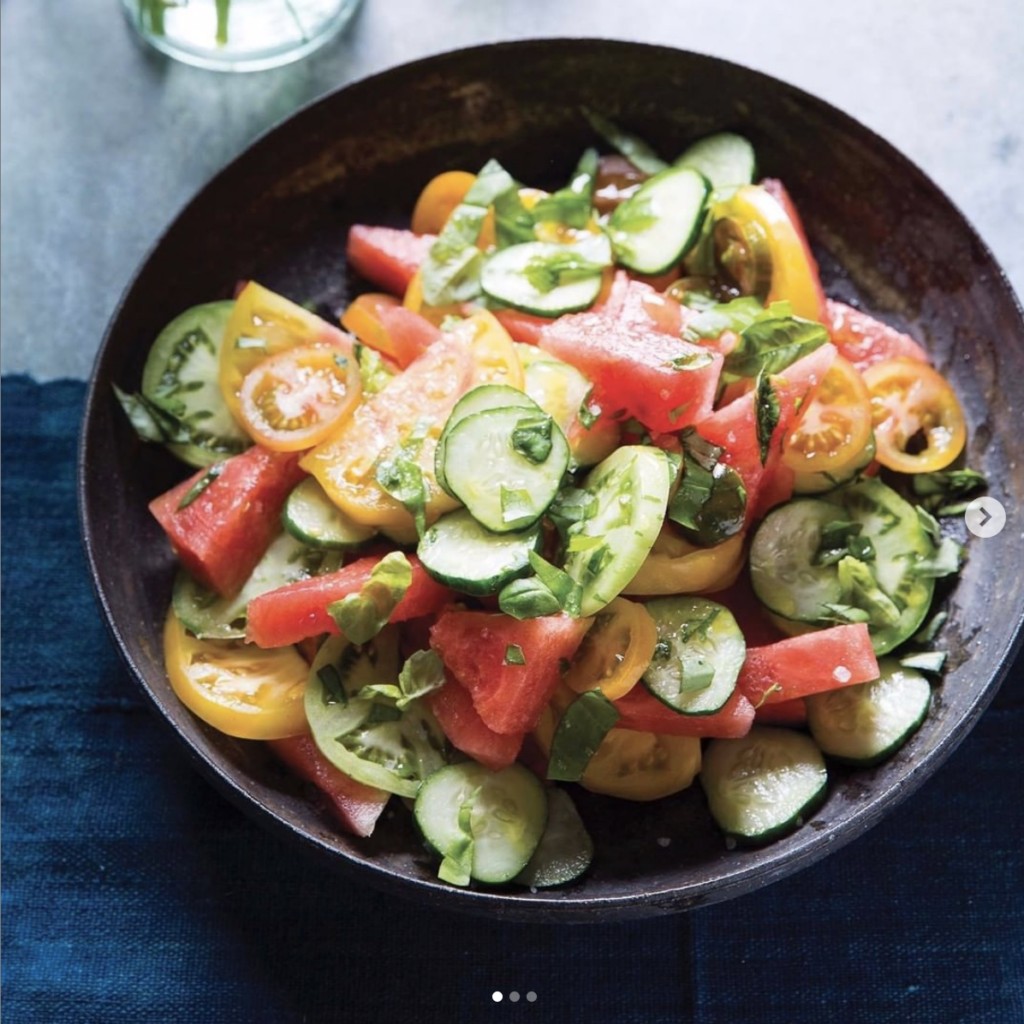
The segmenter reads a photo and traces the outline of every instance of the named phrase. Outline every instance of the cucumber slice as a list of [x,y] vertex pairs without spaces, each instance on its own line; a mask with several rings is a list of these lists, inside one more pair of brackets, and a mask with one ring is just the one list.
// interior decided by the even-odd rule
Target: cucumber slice
[[233,597],[226,598],[202,586],[183,570],[179,570],[173,586],[172,603],[176,616],[189,632],[199,638],[224,640],[244,638],[248,602],[257,596],[286,584],[340,568],[340,558],[328,552],[310,548],[284,531],[270,545],[239,593]]
[[931,686],[920,672],[902,667],[896,659],[880,659],[880,678],[871,682],[837,689],[806,698],[808,722],[812,735],[824,753],[849,764],[865,767],[880,763],[901,747],[919,727],[927,716],[931,700]]
[[534,400],[521,390],[502,384],[486,384],[472,389],[460,398],[453,408],[438,441],[435,451],[435,478],[440,486],[450,495],[454,496],[447,484],[444,474],[445,454],[448,436],[451,430],[467,417],[489,409],[518,407],[529,409],[536,412],[538,408]]
[[[464,762],[439,769],[424,782],[417,796],[414,811],[415,819],[427,842],[445,859],[463,852],[469,843],[469,876],[481,882],[498,884],[510,881],[526,866],[541,840],[547,819],[547,800],[543,786],[531,772],[517,764],[495,773],[474,762]],[[463,811],[468,806],[468,817]]]
[[823,527],[833,522],[853,522],[861,525],[861,536],[871,542],[875,556],[867,565],[880,593],[896,612],[888,618],[879,616],[875,608],[864,604],[875,653],[885,654],[910,637],[920,626],[928,612],[934,590],[934,579],[916,573],[915,564],[931,555],[935,549],[914,508],[887,485],[871,478],[842,486],[820,499],[800,498],[771,511],[755,534],[750,551],[751,582],[758,597],[772,612],[786,619],[826,626],[842,620],[835,610],[849,603],[849,595],[844,593],[838,565],[814,565]]
[[677,712],[688,715],[707,715],[719,711],[731,697],[746,656],[745,640],[731,612],[721,605],[702,597],[680,596],[648,601],[646,608],[656,624],[657,640],[652,660],[641,680],[649,692]]
[[611,264],[611,252],[594,254],[607,258],[596,259],[572,246],[537,241],[523,243],[498,250],[485,261],[481,276],[481,289],[490,298],[511,307],[534,315],[552,317],[589,308],[596,301],[602,286],[604,268]]
[[306,715],[316,745],[331,763],[355,780],[404,797],[415,797],[424,779],[446,764],[448,750],[444,734],[425,701],[416,698],[399,710],[394,700],[378,693],[368,693],[362,688],[376,685],[397,686],[399,672],[398,635],[396,628],[387,625],[373,640],[361,646],[352,645],[344,636],[332,636],[322,645],[312,665],[304,697]]
[[823,799],[827,788],[827,771],[820,749],[810,737],[792,730],[755,725],[745,737],[737,739],[714,739],[706,747],[701,770],[701,780],[713,818],[721,829],[739,843],[752,845],[767,842],[799,826]]
[[466,594],[480,596],[497,593],[506,583],[532,572],[528,553],[539,550],[542,534],[538,524],[522,532],[494,533],[480,524],[467,509],[459,509],[440,517],[425,533],[418,546],[417,554],[426,571],[436,580]]
[[172,444],[167,447],[189,465],[201,467],[250,447],[251,440],[231,414],[223,398],[219,382],[219,356],[222,338],[234,305],[233,300],[202,304],[191,308],[173,319],[159,334],[150,349],[142,374],[141,389],[143,395],[181,420],[192,436],[191,444]]
[[646,274],[661,274],[676,265],[697,239],[703,221],[710,188],[706,179],[697,171],[688,167],[670,167],[647,180],[636,193],[619,205],[610,216],[606,229],[619,263],[630,270]]
[[634,577],[653,546],[664,521],[672,476],[671,464],[662,450],[652,446],[622,446],[595,467],[585,479],[583,487],[594,499],[594,511],[569,529],[565,571],[581,588],[581,616],[594,615],[612,601]]
[[676,167],[690,167],[702,174],[715,190],[753,183],[755,177],[756,161],[754,149],[747,139],[734,133],[723,132],[703,138],[691,145],[674,163]]
[[312,476],[301,482],[289,495],[282,514],[284,526],[291,535],[309,546],[334,550],[344,550],[361,544],[376,534],[376,529],[356,523],[343,513],[328,497],[320,483]]
[[522,530],[538,520],[553,500],[568,466],[569,448],[564,436],[554,420],[536,406],[536,412],[524,407],[489,409],[464,418],[449,431],[445,446],[443,467],[446,483],[450,491],[483,526],[498,534]]
[[584,874],[593,860],[594,844],[570,796],[562,788],[552,787],[547,790],[548,812],[547,823],[539,844],[526,866],[515,878],[516,882],[532,888],[546,888],[567,884]]
[[866,468],[874,459],[876,451],[876,443],[872,434],[861,456],[847,469],[837,472],[804,472],[796,471],[794,478],[794,493],[798,495],[813,495],[826,493],[855,480],[862,470]]

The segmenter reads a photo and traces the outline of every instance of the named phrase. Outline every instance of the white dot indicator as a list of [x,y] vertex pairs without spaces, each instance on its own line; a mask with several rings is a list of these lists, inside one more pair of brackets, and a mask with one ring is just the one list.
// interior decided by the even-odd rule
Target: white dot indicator
[[520,994],[516,991],[512,991],[509,995],[509,1000],[514,1003],[518,1002],[520,998]]
[[494,991],[492,994],[492,1000],[496,1003],[500,1003],[503,998],[502,992],[498,991]]
[[526,993],[526,997],[527,1001],[532,1003],[537,1000],[537,995],[534,991],[530,991]]

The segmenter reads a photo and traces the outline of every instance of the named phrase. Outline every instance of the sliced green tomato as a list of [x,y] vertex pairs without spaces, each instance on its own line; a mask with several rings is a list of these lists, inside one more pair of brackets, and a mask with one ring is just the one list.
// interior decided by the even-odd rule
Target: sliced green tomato
[[713,739],[705,750],[700,776],[714,820],[727,835],[744,844],[761,844],[782,835],[801,825],[825,796],[827,785],[827,771],[821,752],[815,742],[804,734],[792,730],[755,725],[746,736],[738,739]]
[[312,476],[301,482],[289,495],[282,514],[285,528],[293,536],[311,547],[342,550],[357,546],[374,536],[376,532],[373,528],[356,523],[343,513],[328,497],[321,484]]
[[430,776],[419,789],[414,810],[415,819],[427,842],[444,858],[467,856],[470,877],[485,883],[498,884],[510,881],[528,864],[543,835],[547,819],[547,800],[543,786],[531,772],[517,764],[495,773],[474,762],[464,762],[442,768]]
[[596,259],[574,246],[539,241],[523,243],[499,250],[487,258],[482,270],[481,283],[484,293],[493,300],[534,315],[552,317],[589,308],[598,297],[603,283],[602,271],[611,261],[610,250],[604,260]]
[[424,700],[413,700],[400,710],[394,700],[377,694],[359,695],[365,686],[397,686],[399,674],[398,633],[393,627],[385,627],[372,641],[358,648],[341,636],[330,637],[319,650],[311,668],[305,695],[305,711],[316,746],[332,764],[357,781],[405,797],[415,797],[423,781],[446,763],[447,744],[443,733]]
[[874,681],[833,690],[806,698],[808,722],[812,735],[824,753],[846,763],[865,767],[880,763],[905,744],[926,718],[931,702],[931,686],[920,672],[903,667],[894,659],[880,659],[880,678]]
[[697,171],[688,167],[671,167],[646,180],[638,191],[615,208],[608,221],[607,231],[619,263],[630,270],[645,274],[661,274],[677,264],[697,239],[704,219],[706,204],[710,190],[707,180]]
[[589,867],[593,858],[594,844],[570,796],[562,788],[552,787],[547,791],[548,815],[547,823],[539,844],[527,865],[514,879],[517,883],[534,888],[545,888],[567,884],[581,876]]
[[443,515],[426,531],[418,546],[417,554],[428,573],[436,580],[466,594],[480,596],[497,593],[506,583],[532,572],[528,554],[539,549],[542,535],[538,523],[524,531],[496,533],[486,529],[465,508]]
[[483,384],[472,389],[462,396],[452,409],[439,438],[435,453],[435,477],[439,485],[450,495],[454,496],[448,486],[444,474],[445,453],[448,435],[464,418],[489,409],[519,407],[536,412],[538,408],[536,402],[521,389],[503,384]]
[[700,139],[689,147],[674,162],[676,167],[689,167],[701,173],[716,190],[748,184],[754,181],[756,162],[754,148],[747,139],[734,133],[722,132]]
[[798,495],[811,495],[824,494],[854,480],[874,459],[876,450],[873,434],[861,455],[850,467],[841,471],[831,472],[796,472],[794,478],[794,493]]
[[701,597],[681,596],[649,601],[646,606],[658,629],[654,655],[641,680],[649,692],[677,712],[688,715],[707,715],[719,711],[731,697],[746,656],[746,640],[728,608]]
[[[557,424],[538,407],[536,412],[522,407],[486,410],[464,418],[449,432],[445,444],[443,470],[447,487],[483,526],[496,533],[522,530],[537,522],[554,498],[569,464],[569,445]],[[533,437],[544,442],[539,449],[526,450]]]
[[622,446],[591,470],[584,482],[584,488],[595,500],[594,512],[569,529],[565,571],[581,588],[581,616],[594,615],[612,601],[634,577],[654,545],[665,517],[672,474],[669,460],[664,451],[654,446]]
[[190,444],[169,444],[170,451],[189,464],[200,467],[246,449],[252,442],[231,414],[222,396],[218,379],[220,345],[234,304],[231,300],[203,304],[190,308],[173,319],[158,335],[149,352],[142,374],[141,390],[144,397],[175,415],[193,436]]
[[196,638],[224,640],[244,638],[248,602],[257,596],[293,582],[340,568],[340,559],[329,552],[313,549],[285,532],[273,541],[238,594],[233,597],[224,597],[200,585],[182,568],[176,576],[172,598],[173,610],[181,622]]

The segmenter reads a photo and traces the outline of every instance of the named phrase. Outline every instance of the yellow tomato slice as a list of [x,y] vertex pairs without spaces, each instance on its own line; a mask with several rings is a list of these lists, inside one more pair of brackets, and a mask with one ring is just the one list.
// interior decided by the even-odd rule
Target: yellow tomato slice
[[788,300],[795,315],[817,321],[821,319],[820,294],[815,273],[809,262],[799,235],[781,203],[759,185],[743,185],[727,199],[713,205],[712,214],[716,219],[733,220],[741,226],[754,225],[753,230],[746,232],[750,237],[758,236],[767,248],[771,263],[771,283],[767,298],[768,302]]
[[623,594],[655,596],[691,593],[708,593],[724,589],[734,582],[744,564],[744,534],[740,533],[713,547],[705,548],[690,544],[667,522],[637,574],[623,590]]
[[644,606],[620,597],[614,600],[594,617],[593,623],[576,652],[564,677],[565,684],[577,693],[598,689],[610,700],[615,700],[629,692],[649,666],[657,640],[657,627]]
[[239,396],[243,425],[256,442],[276,451],[298,451],[316,445],[335,429],[351,411],[361,394],[361,380],[355,358],[332,346],[309,346],[284,351],[263,360],[244,377]]
[[302,307],[254,282],[249,282],[238,295],[222,341],[219,364],[219,382],[225,401],[233,415],[242,424],[240,390],[245,376],[267,357],[297,347],[318,344],[337,347],[350,354],[350,340],[343,332]]
[[845,358],[836,357],[812,400],[801,411],[793,429],[785,439],[783,461],[796,472],[826,472],[837,473],[855,465],[862,457],[871,437],[872,425],[871,398],[866,384],[858,371]]
[[453,328],[452,333],[468,338],[473,360],[472,387],[484,384],[503,384],[522,390],[524,386],[524,372],[514,343],[506,330],[491,312],[480,310]]
[[472,341],[465,330],[444,335],[402,373],[394,378],[379,392],[366,399],[334,434],[304,456],[300,465],[318,479],[332,501],[353,520],[363,525],[383,528],[399,539],[415,540],[414,517],[403,505],[384,491],[375,477],[380,461],[411,441],[415,452],[413,460],[422,473],[426,492],[426,513],[429,521],[458,504],[440,488],[434,475],[434,455],[438,439],[453,405],[472,383],[474,370]]
[[164,630],[164,658],[170,682],[177,696],[198,717],[220,731],[237,738],[263,740],[279,739],[301,734],[308,729],[304,708],[304,694],[309,672],[309,665],[294,647],[262,649],[240,641],[200,640],[188,633],[171,609],[168,614]]
[[966,442],[966,421],[954,390],[936,370],[917,360],[901,357],[877,363],[864,370],[864,379],[870,394],[878,461],[889,469],[905,473],[931,472],[945,468],[959,456]]
[[437,234],[442,230],[453,211],[461,203],[476,180],[476,176],[470,172],[455,170],[442,173],[436,176],[425,186],[416,202],[411,219],[411,230],[417,234]]
[[381,322],[380,314],[381,308],[397,306],[401,303],[393,296],[382,293],[365,293],[358,296],[346,309],[341,319],[342,327],[354,335],[364,344],[390,357],[395,357],[396,353],[392,340]]
[[[699,772],[701,763],[701,744],[699,738],[662,735],[646,732],[613,728],[606,735],[588,765],[581,780],[581,785],[592,792],[634,801],[651,801],[682,791],[691,785]],[[542,749],[548,755],[559,718],[576,694],[562,685],[544,712],[533,735]]]

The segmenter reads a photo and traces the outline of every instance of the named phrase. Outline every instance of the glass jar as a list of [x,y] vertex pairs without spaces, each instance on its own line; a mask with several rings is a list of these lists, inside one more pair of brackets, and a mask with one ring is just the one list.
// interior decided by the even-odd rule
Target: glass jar
[[224,71],[246,71],[268,69],[292,62],[314,51],[335,36],[353,15],[361,0],[121,0],[128,18],[147,42],[177,60],[200,67]]

